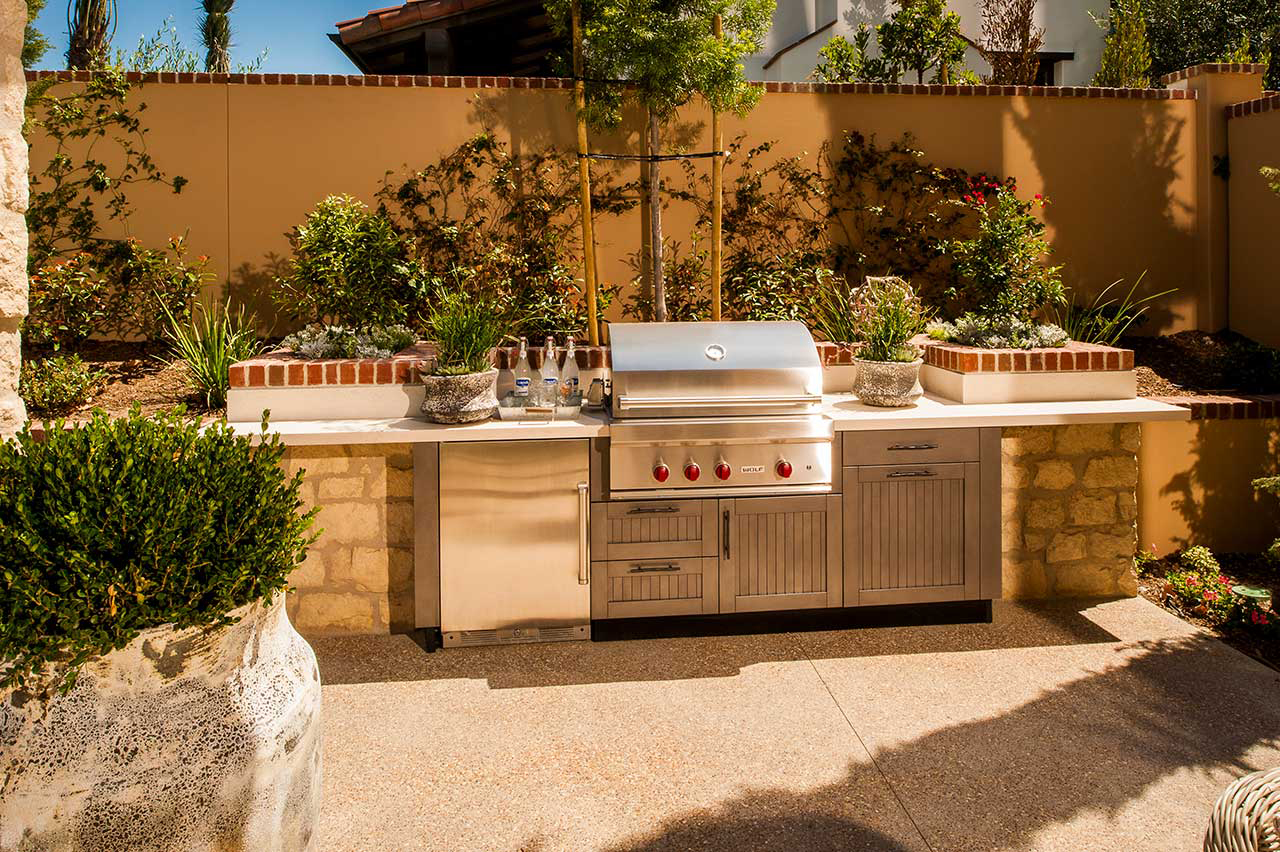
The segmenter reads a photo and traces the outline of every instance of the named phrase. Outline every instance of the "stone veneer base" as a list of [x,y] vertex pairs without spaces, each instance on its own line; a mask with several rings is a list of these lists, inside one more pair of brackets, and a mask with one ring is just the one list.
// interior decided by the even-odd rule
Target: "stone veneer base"
[[921,371],[921,383],[928,392],[946,399],[968,404],[1085,401],[1131,399],[1137,397],[1137,384],[1135,371],[1009,372],[957,372],[926,364]]

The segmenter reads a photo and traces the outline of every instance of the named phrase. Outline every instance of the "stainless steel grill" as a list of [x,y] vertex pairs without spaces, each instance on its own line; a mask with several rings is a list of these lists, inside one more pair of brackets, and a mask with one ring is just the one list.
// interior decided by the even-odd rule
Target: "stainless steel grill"
[[609,468],[612,499],[645,499],[653,497],[804,493],[820,493],[831,490],[833,426],[821,413],[822,370],[813,339],[803,324],[790,322],[723,322],[719,323],[644,323],[611,325],[613,402]]

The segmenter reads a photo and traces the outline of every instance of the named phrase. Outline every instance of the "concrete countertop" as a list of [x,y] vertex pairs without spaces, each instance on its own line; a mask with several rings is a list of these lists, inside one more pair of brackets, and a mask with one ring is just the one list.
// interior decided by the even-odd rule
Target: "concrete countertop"
[[[882,430],[920,428],[960,428],[1053,425],[1084,423],[1182,421],[1190,419],[1190,410],[1143,398],[1128,400],[968,405],[926,395],[915,407],[904,409],[884,409],[860,404],[852,394],[824,395],[823,412],[833,420],[836,431]],[[413,418],[362,420],[284,421],[270,423],[270,429],[289,445],[322,445],[594,438],[609,434],[608,419],[601,414],[583,414],[570,421],[508,421],[492,420],[473,425],[445,426]],[[231,423],[236,432],[255,435],[261,430],[258,423]]]

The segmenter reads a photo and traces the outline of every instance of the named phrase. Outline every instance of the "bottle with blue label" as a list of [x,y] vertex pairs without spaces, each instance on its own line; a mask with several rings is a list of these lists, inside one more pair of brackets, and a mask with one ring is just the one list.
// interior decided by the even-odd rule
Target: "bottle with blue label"
[[531,404],[531,393],[534,373],[529,364],[526,339],[521,337],[518,359],[514,371],[514,381],[513,400],[516,407],[526,407]]
[[559,401],[560,372],[558,368],[554,341],[552,337],[548,336],[545,342],[541,372],[541,386],[534,404],[545,407],[555,407]]

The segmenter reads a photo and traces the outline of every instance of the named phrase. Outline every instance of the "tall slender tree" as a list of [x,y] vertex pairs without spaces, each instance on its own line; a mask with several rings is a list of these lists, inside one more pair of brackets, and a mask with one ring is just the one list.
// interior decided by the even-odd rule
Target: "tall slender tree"
[[960,37],[960,17],[948,9],[945,0],[900,0],[900,8],[884,23],[878,26],[876,31],[883,58],[892,66],[916,72],[918,84],[925,82],[925,72],[936,68],[936,79],[944,84],[950,82],[950,69],[963,64],[967,43]]
[[201,37],[207,52],[205,62],[206,71],[214,73],[228,73],[230,69],[230,59],[231,37],[230,14],[234,5],[234,0],[202,0],[203,15],[200,21]]
[[68,67],[72,69],[93,69],[103,67],[108,61],[111,41],[114,35],[117,19],[117,0],[68,0],[68,24],[69,44],[67,52]]
[[980,52],[992,69],[988,82],[1003,85],[1035,85],[1039,70],[1039,52],[1044,43],[1044,29],[1036,24],[1035,15],[1038,0],[983,0],[981,7],[982,33]]
[[51,45],[43,34],[36,28],[35,21],[45,4],[45,0],[26,0],[27,10],[27,21],[24,33],[24,40],[21,55],[21,61],[24,68],[30,68],[43,57]]
[[[614,128],[620,124],[624,102],[644,110],[650,156],[644,171],[645,192],[648,199],[649,261],[655,320],[666,320],[662,230],[661,165],[662,131],[695,96],[703,98],[713,111],[746,114],[758,101],[762,90],[746,81],[741,59],[760,50],[772,20],[775,0],[582,0],[582,75],[585,79],[585,116],[594,128]],[[547,6],[560,32],[570,32],[571,0],[548,0]],[[723,34],[718,38],[713,27],[716,15],[721,15]]]
[[1145,88],[1151,85],[1152,57],[1140,0],[1114,0],[1108,18],[1098,20],[1098,25],[1108,30],[1102,55],[1100,68],[1092,82],[1094,86],[1114,88]]

